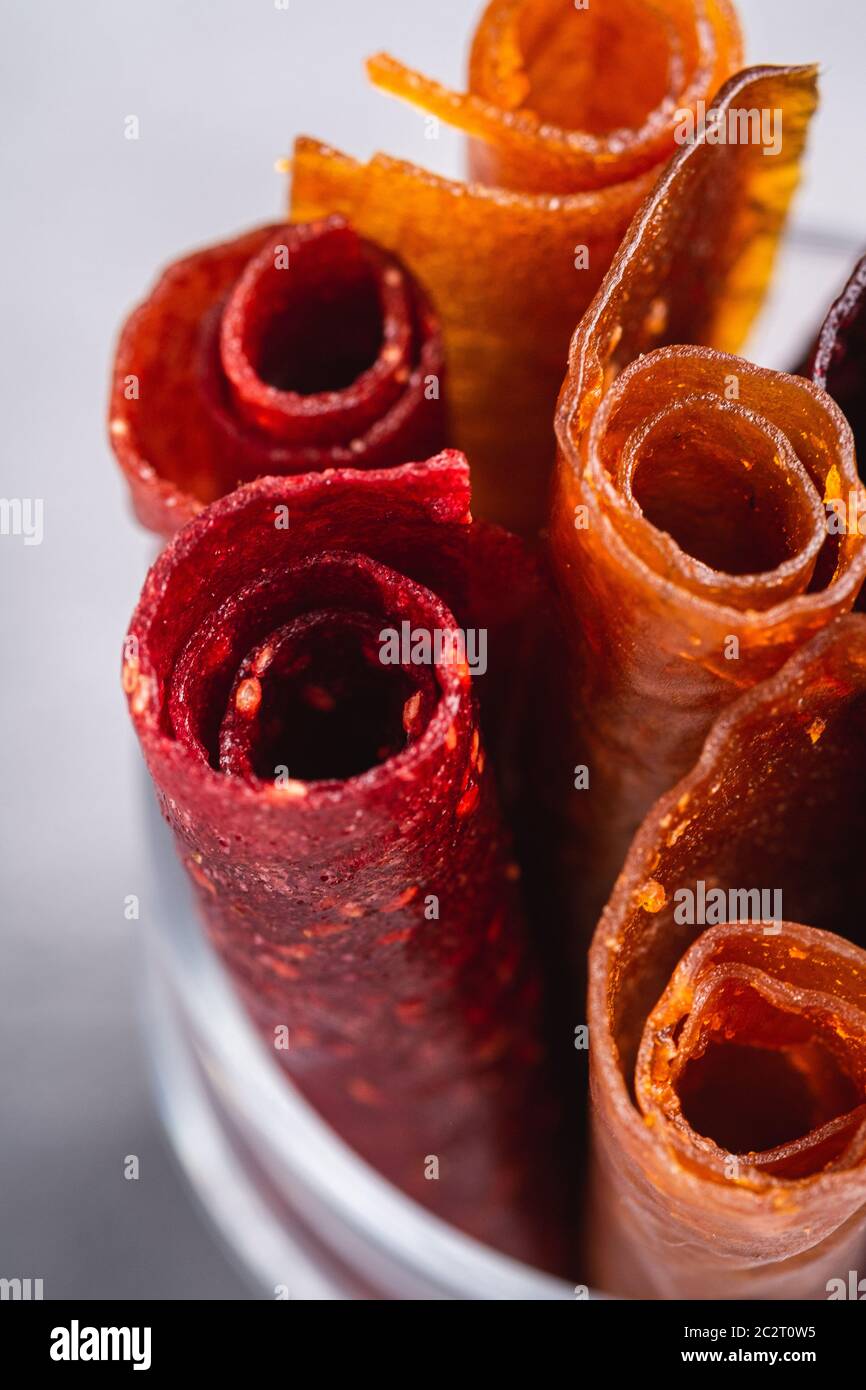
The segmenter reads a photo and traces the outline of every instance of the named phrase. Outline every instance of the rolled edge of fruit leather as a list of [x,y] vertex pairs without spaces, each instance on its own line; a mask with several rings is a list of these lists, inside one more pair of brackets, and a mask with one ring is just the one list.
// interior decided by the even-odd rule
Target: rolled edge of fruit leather
[[362,233],[399,253],[430,295],[443,323],[453,440],[471,459],[476,513],[528,535],[546,523],[553,457],[550,425],[573,327],[590,302],[636,209],[676,146],[677,121],[706,102],[742,61],[739,28],[729,4],[688,1],[595,0],[587,10],[552,0],[494,0],[482,17],[471,51],[469,93],[455,94],[384,55],[371,59],[368,70],[375,84],[422,107],[427,114],[423,135],[437,134],[440,119],[467,131],[471,138],[470,183],[445,180],[411,163],[377,155],[364,164],[306,137],[297,141],[292,162],[291,216],[301,219],[334,211],[349,217]]
[[862,459],[866,450],[866,256],[863,256],[855,267],[844,289],[831,307],[818,334],[809,358],[799,371],[828,392],[842,409],[854,433],[858,456]]
[[362,238],[338,217],[298,226],[265,226],[187,256],[171,264],[123,326],[116,351],[109,407],[109,438],[128,484],[138,520],[167,537],[208,503],[257,476],[314,472],[336,467],[382,468],[435,454],[446,442],[442,344],[438,323],[423,292],[395,257]]
[[480,182],[520,191],[553,194],[620,184],[663,164],[674,149],[675,128],[684,110],[706,103],[743,61],[743,42],[735,7],[726,0],[597,0],[584,7],[559,0],[494,0],[486,6],[474,34],[470,54],[467,92],[455,92],[383,53],[368,61],[369,77],[382,89],[416,105],[470,135],[470,174]]
[[[520,541],[470,519],[468,469],[461,454],[448,453],[391,471],[338,471],[252,482],[201,512],[170,544],[151,570],[127,637],[124,685],[142,750],[211,937],[265,1040],[310,1101],[363,1157],[411,1196],[473,1236],[540,1267],[560,1271],[569,1231],[553,1152],[557,1123],[540,1038],[540,987],[518,900],[518,874],[491,767],[501,726],[494,684],[509,685],[517,632],[534,591],[534,570]],[[493,709],[490,739],[478,715]]]
[[732,78],[715,103],[720,112],[776,111],[784,132],[779,154],[767,157],[760,144],[710,144],[704,136],[677,155],[634,222],[599,292],[575,334],[556,419],[559,458],[552,526],[553,561],[566,612],[574,765],[586,769],[583,787],[572,795],[574,867],[584,929],[592,929],[635,830],[650,804],[694,762],[713,719],[737,694],[774,671],[811,635],[853,605],[866,571],[864,538],[843,519],[863,500],[851,432],[839,408],[818,386],[708,347],[683,345],[699,304],[703,339],[724,342],[737,338],[759,302],[793,187],[815,93],[813,68],[759,68]]
[[640,829],[595,935],[590,955],[589,1036],[595,1159],[590,1202],[590,1278],[615,1293],[672,1298],[826,1298],[862,1255],[866,1228],[866,935],[858,908],[864,889],[863,835],[866,830],[866,617],[848,614],[812,639],[778,673],[742,697],[716,721],[695,769],[654,806]]

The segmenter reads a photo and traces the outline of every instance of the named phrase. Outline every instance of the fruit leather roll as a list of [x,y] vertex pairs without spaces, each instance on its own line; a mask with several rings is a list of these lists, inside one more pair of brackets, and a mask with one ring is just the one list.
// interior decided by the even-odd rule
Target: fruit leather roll
[[830,397],[816,385],[704,346],[683,346],[697,318],[703,340],[732,341],[750,318],[762,293],[766,267],[793,184],[815,91],[812,69],[752,68],[728,83],[715,105],[725,118],[743,111],[776,112],[783,134],[779,154],[768,156],[760,143],[710,143],[708,130],[676,157],[634,222],[596,298],[575,333],[556,419],[559,459],[551,547],[566,613],[575,786],[570,803],[576,823],[574,873],[586,928],[593,927],[633,834],[650,804],[694,763],[713,718],[739,693],[779,668],[798,646],[854,603],[866,570],[864,538],[840,524],[824,500],[862,500],[850,427]]
[[443,322],[455,443],[472,459],[474,503],[478,514],[527,533],[545,524],[552,455],[550,424],[573,326],[590,302],[634,213],[674,150],[682,115],[696,113],[741,63],[740,27],[726,0],[603,0],[577,7],[568,0],[494,0],[485,9],[472,44],[467,93],[455,93],[382,54],[372,59],[368,70],[374,83],[427,111],[423,133],[432,141],[442,119],[469,135],[469,183],[440,178],[415,165],[378,154],[366,165],[306,137],[296,143],[293,160],[292,216],[299,219],[341,211],[366,235],[402,255],[430,294]]
[[828,392],[840,406],[852,427],[859,457],[866,457],[866,255],[854,269],[843,291],[831,307],[819,332],[807,362],[798,370]]
[[138,519],[168,537],[206,504],[257,476],[299,474],[336,467],[381,468],[432,455],[446,444],[441,334],[427,297],[394,256],[363,239],[340,218],[332,217],[303,226],[265,226],[175,262],[165,271],[146,300],[134,310],[121,332],[115,359],[109,411],[110,440],[127,481]]
[[534,578],[521,543],[497,529],[470,521],[466,459],[447,452],[423,465],[256,480],[205,509],[170,543],[149,574],[127,638],[124,684],[142,750],[210,934],[267,1043],[308,1098],[361,1155],[412,1196],[474,1236],[535,1264],[557,1268],[564,1224],[551,1153],[556,1117],[549,1095],[539,1036],[539,984],[518,903],[517,873],[491,767],[506,725],[501,696],[521,655],[521,630],[535,601]]
[[674,1298],[827,1298],[846,1286],[866,1247],[866,933],[858,906],[866,889],[862,848],[866,825],[866,617],[844,616],[815,637],[772,677],[740,698],[715,722],[696,767],[648,813],[596,931],[590,957],[589,1033],[596,1158],[592,1198],[591,1276],[620,1294]]

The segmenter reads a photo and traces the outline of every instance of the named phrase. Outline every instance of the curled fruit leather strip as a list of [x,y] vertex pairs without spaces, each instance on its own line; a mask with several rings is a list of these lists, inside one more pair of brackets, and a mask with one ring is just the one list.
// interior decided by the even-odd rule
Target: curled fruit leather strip
[[109,412],[109,439],[129,485],[135,511],[141,523],[168,537],[205,505],[258,476],[300,474],[337,467],[383,468],[430,456],[445,445],[442,342],[439,326],[424,292],[393,255],[364,240],[338,216],[300,226],[266,226],[172,263],[122,329],[115,360]]
[[866,572],[866,546],[825,504],[825,500],[863,501],[851,432],[839,408],[823,390],[802,378],[777,373],[709,347],[681,345],[700,305],[707,339],[731,341],[759,303],[793,186],[815,93],[813,68],[756,68],[732,78],[715,102],[721,112],[776,111],[783,130],[782,151],[769,157],[760,144],[699,142],[682,149],[633,223],[593,304],[575,333],[556,420],[559,454],[552,532],[553,558],[568,620],[573,756],[585,782],[572,796],[576,879],[585,926],[591,930],[647,807],[694,763],[713,719],[735,696],[777,670],[799,646],[854,603]]
[[634,213],[676,147],[678,118],[709,99],[741,63],[741,33],[728,0],[595,0],[585,9],[560,0],[494,0],[485,9],[472,43],[467,93],[455,93],[383,54],[371,59],[367,71],[376,85],[423,108],[427,136],[436,136],[441,119],[469,136],[469,183],[440,178],[414,164],[379,155],[364,164],[306,137],[297,141],[293,155],[292,214],[298,219],[341,211],[366,235],[400,254],[431,295],[442,321],[449,375],[453,440],[472,459],[474,504],[477,514],[528,534],[546,522],[551,463],[550,424],[573,326],[588,306]]
[[866,936],[863,920],[866,746],[866,617],[846,615],[816,636],[772,677],[738,699],[715,723],[696,767],[648,813],[598,927],[590,955],[590,1054],[596,1157],[592,1202],[591,1274],[603,1286],[622,1293],[671,1298],[828,1298],[860,1264],[866,1235]]
[[448,451],[422,465],[257,480],[204,509],[171,543],[149,573],[127,640],[124,686],[143,752],[212,938],[264,1037],[305,1095],[363,1157],[417,1200],[485,1242],[543,1267],[559,1268],[563,1209],[551,1158],[557,1115],[548,1090],[539,1035],[540,983],[524,932],[515,865],[492,771],[502,729],[491,672],[509,684],[523,625],[535,601],[534,576],[522,542],[469,517],[468,467],[463,456]]
[[842,409],[853,430],[859,459],[866,460],[866,255],[856,265],[844,290],[832,306],[818,334],[810,356],[800,372],[827,391]]

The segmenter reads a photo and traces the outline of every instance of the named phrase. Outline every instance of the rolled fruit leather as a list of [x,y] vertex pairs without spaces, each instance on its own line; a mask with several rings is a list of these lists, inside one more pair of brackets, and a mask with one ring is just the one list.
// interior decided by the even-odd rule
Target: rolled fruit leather
[[636,209],[675,149],[675,132],[681,112],[707,102],[743,60],[739,25],[729,0],[596,0],[581,9],[568,0],[493,0],[485,9],[472,42],[467,93],[455,93],[381,53],[367,64],[372,82],[428,112],[418,138],[436,137],[440,119],[469,135],[469,183],[445,179],[407,162],[379,154],[364,164],[307,137],[296,141],[292,162],[291,210],[294,220],[341,212],[365,235],[400,255],[430,295],[443,324],[454,444],[471,457],[475,513],[526,534],[546,524],[553,453],[549,426],[574,325],[590,302]]
[[841,408],[852,428],[859,458],[866,458],[866,255],[855,267],[843,291],[831,307],[821,328],[806,363],[798,371],[828,392]]
[[572,829],[569,863],[583,939],[592,930],[636,828],[652,802],[694,763],[712,721],[739,693],[772,673],[812,635],[853,605],[866,572],[864,537],[829,526],[825,499],[863,500],[851,432],[839,408],[819,386],[705,346],[683,346],[697,324],[700,342],[738,342],[761,300],[792,191],[816,92],[813,68],[753,68],[730,80],[714,103],[727,122],[738,112],[776,112],[783,132],[779,153],[768,154],[761,143],[709,143],[705,132],[679,152],[633,223],[598,294],[575,332],[556,418],[559,457],[551,533],[552,556],[565,610],[571,731],[566,770],[576,769],[569,807]]
[[589,1027],[595,1162],[589,1205],[592,1226],[587,1277],[616,1293],[640,1297],[820,1299],[839,1295],[866,1252],[866,936],[860,907],[866,886],[863,847],[866,825],[866,618],[856,613],[837,620],[793,656],[775,675],[738,699],[715,723],[695,768],[649,811],[597,929],[590,955]]
[[143,753],[211,936],[264,1038],[304,1094],[362,1157],[424,1205],[473,1236],[540,1267],[561,1271],[570,1226],[553,1151],[558,1121],[541,1048],[539,981],[518,902],[518,872],[499,805],[492,764],[504,735],[503,698],[521,661],[521,629],[537,602],[533,568],[520,541],[470,518],[468,468],[462,455],[448,451],[422,465],[258,480],[204,509],[169,545],[148,576],[127,640],[124,685]]
[[172,263],[124,325],[117,347],[109,408],[109,435],[140,522],[167,537],[208,503],[257,476],[307,473],[337,467],[382,468],[433,455],[446,444],[442,342],[438,323],[425,294],[396,258],[361,237],[338,217],[299,226],[265,226]]

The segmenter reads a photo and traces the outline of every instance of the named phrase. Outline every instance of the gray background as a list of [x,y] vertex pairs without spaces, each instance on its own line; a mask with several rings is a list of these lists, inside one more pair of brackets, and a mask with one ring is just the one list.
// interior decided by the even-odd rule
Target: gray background
[[[0,2],[0,186],[4,195],[0,353],[2,496],[45,498],[45,540],[40,547],[2,536],[2,740],[2,938],[0,942],[0,1277],[43,1277],[46,1297],[241,1297],[246,1286],[205,1227],[166,1150],[152,1104],[138,1027],[136,935],[147,930],[150,867],[143,843],[141,769],[118,685],[119,646],[155,543],[134,524],[103,436],[107,372],[117,325],[163,263],[182,251],[274,217],[285,204],[285,178],[273,170],[297,132],[314,134],[363,156],[380,147],[452,174],[459,170],[459,140],[443,129],[439,142],[424,141],[420,114],[367,88],[361,66],[364,55],[384,47],[446,81],[460,82],[476,0],[290,0],[284,11],[271,0],[84,0],[73,4]],[[776,367],[785,365],[836,289],[866,232],[866,182],[861,178],[866,131],[861,65],[866,48],[866,9],[861,0],[742,0],[750,61],[822,61],[824,98],[796,216],[799,240],[789,248],[751,355]],[[141,922],[125,922],[122,901],[132,892],[142,899]],[[123,1181],[123,1156],[140,1155],[141,1181]],[[124,118],[139,116],[140,140],[124,139]]]

